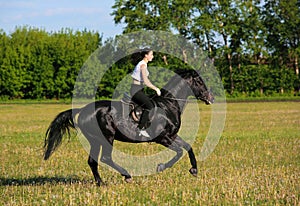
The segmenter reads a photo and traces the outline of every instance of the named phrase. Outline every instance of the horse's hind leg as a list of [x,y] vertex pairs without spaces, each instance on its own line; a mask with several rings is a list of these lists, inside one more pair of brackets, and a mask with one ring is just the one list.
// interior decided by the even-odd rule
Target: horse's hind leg
[[108,144],[104,145],[102,145],[102,152],[101,156],[100,161],[108,165],[119,172],[121,175],[125,177],[125,181],[127,182],[131,182],[132,180],[132,178],[130,174],[123,168],[117,164],[112,160],[112,145]]
[[90,142],[91,147],[89,156],[88,161],[88,163],[91,169],[96,182],[99,187],[102,183],[103,183],[101,178],[100,177],[98,170],[98,161],[100,150],[100,145],[98,141],[92,141],[94,142]]

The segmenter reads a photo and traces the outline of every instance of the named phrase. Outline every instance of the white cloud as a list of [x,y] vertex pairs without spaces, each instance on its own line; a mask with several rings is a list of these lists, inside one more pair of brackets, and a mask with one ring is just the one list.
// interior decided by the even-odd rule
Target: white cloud
[[36,5],[32,2],[28,1],[7,1],[3,2],[0,2],[0,7],[5,9],[17,9],[21,8],[24,9],[36,7],[34,6]]
[[10,0],[0,0],[0,21],[1,27],[4,31],[9,32],[13,31],[16,26],[21,26],[26,25],[34,27],[43,28],[50,31],[60,30],[62,28],[71,28],[75,30],[79,29],[80,30],[84,28],[98,31],[106,36],[113,36],[122,32],[122,26],[117,26],[114,24],[113,17],[109,15],[112,11],[111,7],[115,0],[90,0],[86,1],[78,0],[71,1],[67,0]]
[[99,8],[51,8],[53,9],[47,9],[45,12],[41,13],[45,15],[46,16],[65,15],[63,14],[75,14],[90,15],[99,13],[103,12],[103,9]]
[[101,14],[103,11],[103,9],[99,8],[50,8],[52,9],[47,9],[43,11],[32,11],[24,12],[14,15],[11,16],[11,20],[14,21],[22,20],[27,19],[37,18],[44,17],[51,17],[69,15],[77,15],[82,16],[80,15],[86,16],[90,16],[94,15],[101,16]]

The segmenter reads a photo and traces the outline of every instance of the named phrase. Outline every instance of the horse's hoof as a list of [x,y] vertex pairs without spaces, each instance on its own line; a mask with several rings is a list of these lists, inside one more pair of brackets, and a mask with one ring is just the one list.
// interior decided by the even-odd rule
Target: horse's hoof
[[99,178],[95,179],[95,181],[96,185],[100,187],[101,186],[105,185],[105,184],[102,180],[101,178]]
[[196,169],[198,168],[192,168],[188,171],[195,177],[197,177],[198,170]]
[[128,183],[132,183],[133,179],[130,177],[126,178],[125,177],[125,181]]
[[107,185],[105,183],[101,181],[97,181],[96,184],[98,187],[102,186],[100,187],[105,186]]
[[165,166],[165,164],[161,163],[159,164],[158,164],[157,168],[157,172],[161,172],[166,169]]

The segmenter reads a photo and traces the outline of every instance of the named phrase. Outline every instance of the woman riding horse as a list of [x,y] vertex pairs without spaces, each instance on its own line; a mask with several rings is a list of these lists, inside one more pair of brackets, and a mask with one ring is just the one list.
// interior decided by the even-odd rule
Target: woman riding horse
[[147,94],[145,94],[144,89],[144,85],[156,91],[157,95],[160,97],[161,93],[160,89],[152,84],[148,77],[149,76],[149,72],[147,68],[147,63],[153,59],[154,58],[152,49],[143,49],[142,50],[133,54],[134,58],[142,58],[142,60],[139,60],[138,64],[136,65],[132,74],[133,82],[131,86],[130,93],[132,97],[132,100],[143,108],[143,112],[140,119],[138,127],[140,130],[139,136],[151,137],[150,136],[146,130],[145,131],[147,122],[148,124],[149,118],[149,113],[154,107],[154,106],[151,100]]
[[[113,142],[115,140],[134,143],[145,142],[154,142],[162,145],[176,152],[176,155],[166,163],[162,163],[157,166],[157,171],[160,172],[173,166],[179,160],[183,153],[183,147],[188,153],[192,167],[189,171],[192,175],[197,176],[197,164],[193,150],[191,146],[181,138],[177,134],[181,125],[181,116],[187,102],[187,98],[192,95],[208,104],[213,103],[214,99],[198,72],[190,69],[177,71],[176,73],[161,91],[161,96],[157,95],[152,98],[163,113],[157,113],[151,123],[155,124],[152,132],[152,138],[135,138],[139,133],[135,130],[137,122],[122,118],[122,103],[114,101],[97,101],[78,109],[71,109],[60,113],[51,123],[46,133],[44,159],[47,160],[50,156],[61,143],[63,135],[69,132],[69,128],[75,128],[79,129],[89,142],[91,146],[88,161],[88,163],[98,185],[103,184],[98,171],[98,159],[101,146],[102,150],[100,161],[108,165],[116,170],[123,176],[127,182],[131,181],[131,175],[122,167],[114,162],[112,158]],[[122,131],[119,129],[123,124]],[[77,122],[74,120],[77,115]]]

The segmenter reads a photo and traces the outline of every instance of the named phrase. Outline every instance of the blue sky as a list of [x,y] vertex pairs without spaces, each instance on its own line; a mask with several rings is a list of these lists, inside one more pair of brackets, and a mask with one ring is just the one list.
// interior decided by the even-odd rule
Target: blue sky
[[13,32],[16,26],[25,26],[25,25],[43,29],[47,31],[57,31],[63,28],[70,28],[74,30],[82,30],[86,28],[87,30],[96,31],[103,35],[104,40],[108,38],[122,33],[122,25],[118,25],[116,26],[111,15],[112,11],[112,7],[115,1],[113,0],[0,0],[0,28],[4,30],[7,34]]

